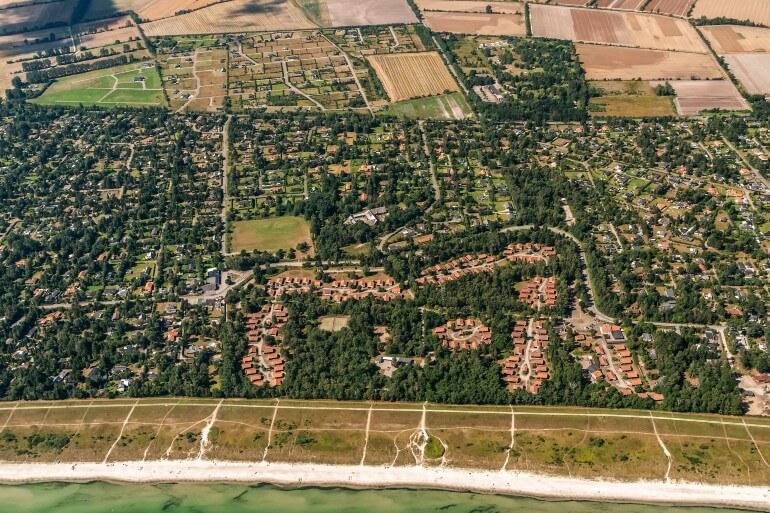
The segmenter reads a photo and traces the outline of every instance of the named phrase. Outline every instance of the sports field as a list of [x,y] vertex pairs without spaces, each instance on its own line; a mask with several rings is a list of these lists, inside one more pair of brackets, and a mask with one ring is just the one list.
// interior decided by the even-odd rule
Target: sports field
[[33,101],[45,105],[59,105],[66,104],[73,105],[132,106],[157,106],[166,105],[159,74],[151,63],[135,63],[66,77],[56,80],[41,96]]
[[233,223],[234,227],[232,238],[231,251],[235,252],[256,250],[272,252],[282,249],[286,250],[297,247],[301,242],[305,242],[312,247],[312,241],[308,224],[302,217],[284,216],[255,220],[237,221]]
[[145,399],[4,403],[0,408],[0,460],[30,462],[102,462],[197,458],[245,461],[300,462],[378,465],[442,465],[458,468],[523,470],[576,477],[601,477],[623,480],[670,478],[715,483],[764,485],[770,483],[770,419],[751,417],[743,418],[625,410],[597,410],[572,408],[451,406],[447,405],[283,400],[277,401],[157,398]]

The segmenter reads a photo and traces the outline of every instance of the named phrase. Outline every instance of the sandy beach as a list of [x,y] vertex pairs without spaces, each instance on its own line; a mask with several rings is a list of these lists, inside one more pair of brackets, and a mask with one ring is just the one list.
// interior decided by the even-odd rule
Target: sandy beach
[[256,463],[198,460],[156,461],[107,463],[58,463],[24,464],[0,463],[0,483],[23,483],[53,481],[106,481],[143,483],[148,482],[220,482],[263,483],[284,486],[339,486],[369,488],[427,488],[563,499],[743,507],[770,512],[770,486],[760,487],[709,485],[695,483],[652,481],[622,482],[593,480],[509,471],[486,471],[466,469],[434,468],[416,466],[392,467],[274,463]]

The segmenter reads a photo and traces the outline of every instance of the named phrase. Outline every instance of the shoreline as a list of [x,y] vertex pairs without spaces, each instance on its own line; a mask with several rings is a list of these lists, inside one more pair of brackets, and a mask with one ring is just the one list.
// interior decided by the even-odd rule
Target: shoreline
[[159,461],[102,463],[0,463],[0,483],[13,485],[46,482],[80,482],[101,481],[121,483],[160,483],[211,482],[273,485],[287,488],[314,487],[429,489],[529,497],[541,499],[653,504],[658,505],[726,507],[770,511],[770,487],[719,485],[684,482],[596,480],[513,471],[494,471],[471,469],[408,466],[398,467],[290,463],[244,462],[201,460],[163,460]]

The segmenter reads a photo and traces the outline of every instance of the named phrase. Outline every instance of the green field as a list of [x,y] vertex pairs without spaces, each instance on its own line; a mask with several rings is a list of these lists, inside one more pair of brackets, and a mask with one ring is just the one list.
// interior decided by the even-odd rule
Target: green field
[[[148,66],[152,63],[136,63],[127,65],[104,69],[61,78],[57,80],[38,98],[33,102],[45,105],[80,104],[84,105],[127,106],[164,106],[165,102],[160,76],[154,66]],[[140,82],[136,77],[143,77]]]
[[460,92],[454,92],[449,94],[408,100],[397,102],[389,106],[386,110],[382,111],[382,114],[405,118],[444,119],[461,119],[472,116],[472,111],[465,98]]
[[312,241],[309,226],[303,218],[292,216],[284,216],[255,220],[239,221],[233,222],[233,228],[231,248],[231,252],[250,251],[255,250],[272,252],[282,249],[287,250],[295,247],[303,241],[312,247]]

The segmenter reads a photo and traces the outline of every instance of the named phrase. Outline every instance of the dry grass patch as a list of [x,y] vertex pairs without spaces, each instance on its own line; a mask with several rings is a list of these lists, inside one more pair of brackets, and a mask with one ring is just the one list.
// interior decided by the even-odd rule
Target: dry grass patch
[[421,53],[412,53],[377,55],[368,57],[369,61],[380,79],[391,101],[397,101],[412,98],[442,94],[446,92],[460,91],[458,85],[446,67],[443,60],[437,52],[425,52]]
[[344,315],[338,316],[326,316],[319,318],[320,324],[320,329],[326,331],[335,332],[340,331],[348,326],[350,316]]
[[234,227],[232,237],[232,252],[239,252],[243,250],[250,251],[255,250],[272,252],[282,249],[286,250],[297,247],[300,243],[305,242],[312,247],[312,242],[309,225],[303,218],[291,216],[280,217],[243,221],[237,221],[233,223]]
[[593,117],[628,117],[635,118],[672,116],[676,115],[676,110],[671,97],[628,95],[620,95],[616,96],[607,96],[590,99],[590,110]]

